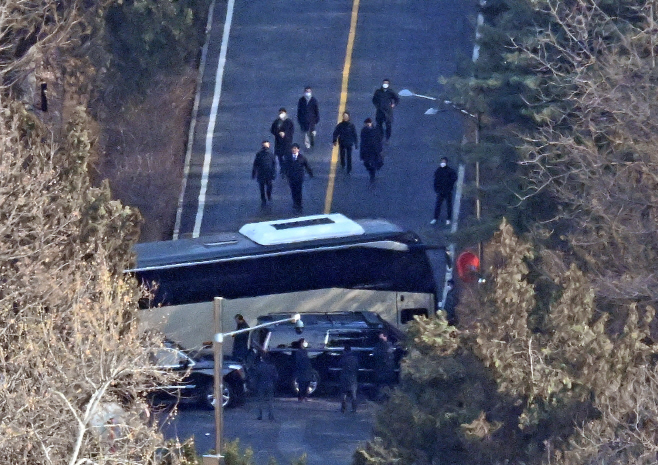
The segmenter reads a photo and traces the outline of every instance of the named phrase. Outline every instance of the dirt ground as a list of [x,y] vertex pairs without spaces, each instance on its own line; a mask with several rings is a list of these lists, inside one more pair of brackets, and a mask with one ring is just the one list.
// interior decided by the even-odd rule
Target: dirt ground
[[138,208],[144,218],[140,242],[171,239],[173,231],[183,171],[190,120],[194,100],[197,70],[190,69],[181,75],[159,78],[138,103],[128,103],[104,115],[100,121],[100,157],[97,167],[96,180],[108,179],[114,196],[127,205]]

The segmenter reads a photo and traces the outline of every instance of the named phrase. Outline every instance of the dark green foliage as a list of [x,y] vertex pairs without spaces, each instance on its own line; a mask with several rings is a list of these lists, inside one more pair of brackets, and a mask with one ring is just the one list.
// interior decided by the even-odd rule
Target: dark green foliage
[[179,72],[184,66],[192,64],[197,60],[204,41],[205,28],[210,0],[127,0],[118,2],[109,8],[105,17],[105,41],[109,56],[109,62],[105,64],[111,81],[132,92],[145,92],[155,75]]

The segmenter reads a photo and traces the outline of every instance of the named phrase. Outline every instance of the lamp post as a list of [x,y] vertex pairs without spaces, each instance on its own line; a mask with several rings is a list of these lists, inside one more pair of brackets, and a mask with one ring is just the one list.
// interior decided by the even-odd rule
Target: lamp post
[[213,304],[214,335],[213,342],[214,364],[214,396],[215,400],[214,404],[215,418],[215,455],[203,455],[203,465],[221,465],[223,457],[221,454],[223,447],[222,443],[223,427],[223,378],[222,374],[223,368],[223,338],[250,332],[265,327],[276,325],[281,323],[290,322],[295,323],[296,327],[301,329],[304,325],[298,312],[291,317],[265,323],[252,327],[234,331],[223,333],[222,324],[223,297],[214,297]]

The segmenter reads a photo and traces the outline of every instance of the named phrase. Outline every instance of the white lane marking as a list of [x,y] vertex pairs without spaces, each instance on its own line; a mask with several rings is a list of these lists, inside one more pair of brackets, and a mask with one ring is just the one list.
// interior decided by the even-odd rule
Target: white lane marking
[[212,27],[212,22],[214,14],[215,0],[213,0],[209,8],[207,22],[205,32],[205,42],[203,46],[196,86],[196,92],[188,136],[188,141],[185,160],[183,177],[178,201],[178,205],[173,235],[172,239],[176,241],[179,237],[182,216],[183,205],[190,168],[191,157],[196,126],[196,122],[200,100],[201,87],[207,59],[207,55]]
[[218,65],[215,80],[215,85],[211,110],[206,136],[205,153],[198,202],[198,207],[192,237],[194,238],[199,237],[203,218],[210,167],[212,156],[213,137],[216,124],[216,120],[221,91],[231,25],[235,0],[229,0],[227,6],[227,10],[223,33]]

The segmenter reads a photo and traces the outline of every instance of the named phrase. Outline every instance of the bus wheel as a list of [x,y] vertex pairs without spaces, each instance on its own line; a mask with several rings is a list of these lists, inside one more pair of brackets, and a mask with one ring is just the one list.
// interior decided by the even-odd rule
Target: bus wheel
[[[318,388],[320,384],[320,379],[318,371],[313,370],[311,377],[311,381],[309,384],[307,396],[313,394]],[[297,396],[299,393],[299,385],[296,379],[293,379],[293,391]]]

